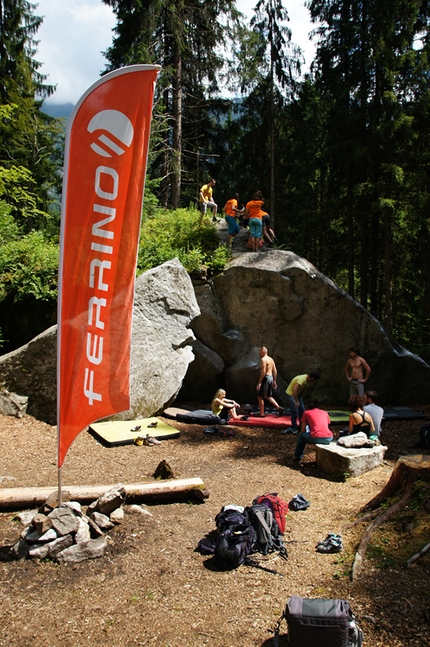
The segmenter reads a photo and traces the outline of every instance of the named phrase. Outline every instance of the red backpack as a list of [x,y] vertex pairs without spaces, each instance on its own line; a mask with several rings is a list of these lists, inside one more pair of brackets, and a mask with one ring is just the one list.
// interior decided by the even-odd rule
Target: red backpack
[[259,496],[255,499],[254,498],[253,504],[263,504],[272,509],[273,515],[277,523],[280,533],[283,534],[285,530],[286,521],[286,517],[288,510],[288,503],[280,498],[276,493],[266,493],[266,494]]

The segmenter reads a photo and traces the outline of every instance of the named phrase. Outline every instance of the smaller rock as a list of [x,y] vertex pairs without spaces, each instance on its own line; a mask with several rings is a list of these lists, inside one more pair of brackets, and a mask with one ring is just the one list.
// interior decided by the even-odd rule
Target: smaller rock
[[81,504],[77,501],[67,501],[63,503],[63,507],[66,507],[71,509],[77,516],[81,516],[83,515],[82,508]]
[[[21,538],[25,539],[28,543],[38,543],[40,539],[41,535],[36,531],[34,530],[32,526],[29,526],[30,531],[26,533],[24,537]],[[21,535],[23,534],[22,532]]]
[[36,531],[41,535],[49,530],[52,526],[52,520],[44,514],[39,513],[34,516],[32,520],[32,524]]
[[73,545],[73,539],[72,535],[65,535],[53,541],[47,545],[49,549],[49,556],[51,559],[55,559],[59,553]]
[[120,507],[113,511],[110,515],[110,521],[116,524],[120,524],[124,519],[125,514],[124,511],[123,507]]
[[14,416],[21,419],[26,412],[28,404],[28,396],[20,396],[15,393],[6,390],[2,390],[0,393],[0,414]]
[[39,541],[40,542],[50,542],[56,539],[57,539],[58,535],[54,528],[50,528],[50,529],[46,531],[43,535],[40,536]]
[[154,479],[171,479],[175,478],[173,470],[166,460],[162,460],[158,465],[153,475]]
[[60,552],[56,557],[56,561],[63,563],[78,563],[85,560],[99,558],[97,557],[102,557],[108,545],[106,537],[102,536],[97,539],[93,539],[85,543],[71,546]]
[[91,518],[87,518],[88,520],[89,527],[90,531],[91,538],[95,538],[103,536],[103,532]]
[[35,531],[32,525],[30,524],[24,528],[20,534],[20,538],[24,540],[27,540],[27,537],[35,532]]
[[34,509],[30,510],[24,511],[15,515],[14,519],[15,519],[19,520],[22,525],[27,526],[32,522],[32,520],[36,514],[38,514],[39,510],[37,509]]
[[153,516],[148,510],[141,506],[136,504],[131,505],[127,507],[127,512],[131,514],[140,514],[144,515]]
[[47,557],[49,553],[49,545],[47,544],[41,544],[34,546],[32,546],[28,552],[28,557],[43,559]]
[[90,528],[89,524],[87,519],[83,517],[77,517],[79,525],[78,529],[75,535],[75,542],[78,544],[86,542],[91,539]]
[[93,512],[97,510],[97,506],[98,500],[96,500],[87,506],[86,513],[87,516],[90,517],[92,513]]
[[[59,504],[58,497],[58,489],[50,494],[48,498],[45,502],[41,507],[40,512],[48,514],[51,511],[57,508]],[[62,502],[70,502],[70,492],[66,490],[62,490]]]
[[110,521],[109,517],[101,513],[97,512],[93,512],[91,516],[91,518],[97,525],[100,529],[105,531],[109,530],[114,527],[114,524]]
[[119,485],[112,488],[104,494],[97,499],[96,511],[101,513],[107,516],[109,516],[111,512],[122,505],[125,501],[126,497],[126,493],[125,489],[123,485],[119,484]]
[[78,520],[71,509],[64,507],[53,509],[53,511],[47,516],[51,519],[53,528],[56,530],[59,536],[62,536],[76,532],[78,528]]

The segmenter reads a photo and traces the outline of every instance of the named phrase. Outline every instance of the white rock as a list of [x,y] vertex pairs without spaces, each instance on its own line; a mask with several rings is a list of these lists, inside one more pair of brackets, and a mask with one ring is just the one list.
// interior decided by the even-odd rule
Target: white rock
[[136,504],[133,504],[128,507],[127,512],[133,514],[140,514],[144,515],[153,516],[147,509],[141,506]]
[[90,528],[88,522],[84,518],[78,517],[79,526],[77,531],[75,535],[75,540],[76,544],[84,543],[90,540],[91,538],[90,532]]
[[123,507],[120,507],[113,511],[110,515],[110,521],[117,524],[121,523],[124,519],[125,514],[124,511]]

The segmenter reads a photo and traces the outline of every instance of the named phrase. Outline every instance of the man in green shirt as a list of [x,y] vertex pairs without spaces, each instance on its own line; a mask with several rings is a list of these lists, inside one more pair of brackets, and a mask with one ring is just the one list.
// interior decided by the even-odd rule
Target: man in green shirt
[[302,396],[302,392],[305,387],[319,379],[319,374],[315,372],[310,372],[312,373],[295,376],[291,381],[286,391],[288,401],[291,411],[291,420],[292,422],[291,431],[296,432],[299,430],[299,424],[305,409],[305,408]]

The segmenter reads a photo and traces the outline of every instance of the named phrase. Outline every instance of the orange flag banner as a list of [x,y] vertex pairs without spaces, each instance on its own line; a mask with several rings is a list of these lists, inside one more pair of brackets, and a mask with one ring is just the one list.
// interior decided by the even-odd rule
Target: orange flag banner
[[155,83],[159,66],[133,65],[105,75],[85,93],[76,106],[70,120],[66,142],[61,225],[58,318],[57,398],[58,446],[58,467],[61,468],[68,449],[77,435],[93,421],[130,408],[130,355],[131,327],[135,276],[144,184]]

